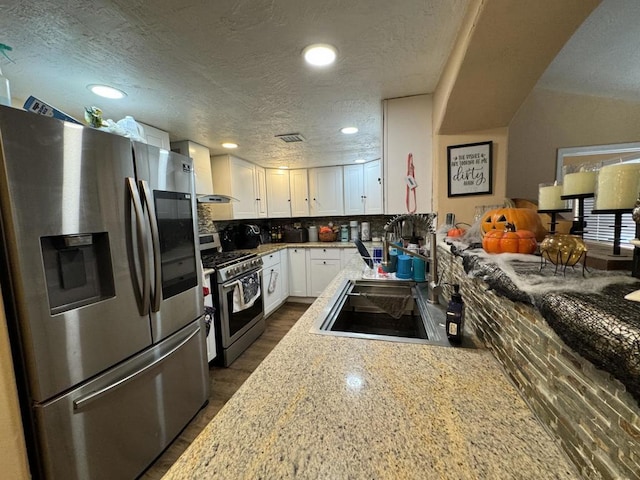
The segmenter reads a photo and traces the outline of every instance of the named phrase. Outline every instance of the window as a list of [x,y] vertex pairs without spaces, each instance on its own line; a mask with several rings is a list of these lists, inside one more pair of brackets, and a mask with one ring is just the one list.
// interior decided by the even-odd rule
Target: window
[[[614,226],[615,218],[614,214],[591,214],[594,207],[594,198],[586,198],[584,202],[585,220],[587,225],[583,236],[584,240],[604,243],[609,245],[613,245],[614,235]],[[631,212],[622,215],[622,219],[621,240],[620,244],[621,248],[634,248],[629,243],[630,240],[636,238],[636,225],[631,216]]]

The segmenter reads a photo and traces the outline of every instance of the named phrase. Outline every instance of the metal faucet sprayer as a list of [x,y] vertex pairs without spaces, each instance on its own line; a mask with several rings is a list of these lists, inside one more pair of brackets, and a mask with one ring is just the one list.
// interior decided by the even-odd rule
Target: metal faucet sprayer
[[[394,245],[394,248],[414,257],[420,258],[429,264],[429,281],[428,285],[429,289],[428,298],[428,303],[438,303],[438,296],[442,289],[437,283],[436,231],[434,225],[437,214],[433,213],[426,214],[404,214],[398,215],[393,218],[385,225],[384,230],[382,254],[382,260],[381,264],[385,270],[390,266],[389,256],[389,234],[401,227],[404,222],[411,222],[412,226],[412,236],[415,237],[416,228],[420,231],[427,232],[429,235],[430,248],[428,257],[407,249],[403,246]],[[398,236],[402,237],[402,231]]]

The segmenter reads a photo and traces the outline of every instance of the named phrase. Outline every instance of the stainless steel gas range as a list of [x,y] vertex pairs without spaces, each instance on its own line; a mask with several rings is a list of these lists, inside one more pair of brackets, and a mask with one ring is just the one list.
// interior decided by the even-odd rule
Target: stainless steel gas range
[[200,247],[203,266],[216,271],[210,277],[210,288],[213,298],[217,356],[215,363],[228,366],[249,346],[261,335],[265,328],[263,309],[263,293],[261,281],[262,259],[255,254],[238,251],[223,252],[218,234],[200,235]]

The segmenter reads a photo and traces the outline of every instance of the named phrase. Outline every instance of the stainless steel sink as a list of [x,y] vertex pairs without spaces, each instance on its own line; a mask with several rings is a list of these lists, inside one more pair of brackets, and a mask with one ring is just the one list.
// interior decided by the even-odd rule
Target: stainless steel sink
[[340,286],[333,297],[314,325],[311,332],[321,334],[401,342],[449,345],[445,331],[445,315],[442,308],[427,301],[427,284],[408,281],[378,280],[366,280],[345,280]]

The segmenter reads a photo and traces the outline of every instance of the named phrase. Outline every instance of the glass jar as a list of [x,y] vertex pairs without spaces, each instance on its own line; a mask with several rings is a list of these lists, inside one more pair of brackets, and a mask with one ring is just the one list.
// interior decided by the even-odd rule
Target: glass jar
[[349,240],[349,229],[348,225],[341,225],[340,230],[340,241],[344,242],[348,242]]

